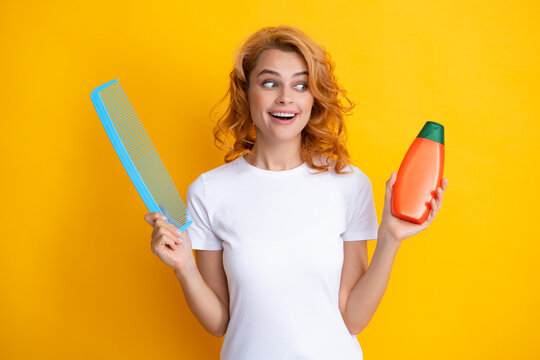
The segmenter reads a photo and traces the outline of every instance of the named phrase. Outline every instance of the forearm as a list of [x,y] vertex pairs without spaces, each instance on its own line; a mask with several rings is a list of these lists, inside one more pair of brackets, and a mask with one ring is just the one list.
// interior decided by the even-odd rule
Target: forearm
[[226,331],[229,321],[229,313],[228,306],[222,302],[210,287],[205,282],[195,264],[182,271],[174,271],[182,287],[185,299],[192,312],[204,328],[216,337],[221,337]]
[[352,334],[358,334],[367,326],[374,314],[386,290],[394,260],[400,245],[400,243],[389,238],[389,236],[380,232],[378,236],[376,248],[370,264],[367,270],[353,288],[348,298],[343,316],[346,324],[349,330]]

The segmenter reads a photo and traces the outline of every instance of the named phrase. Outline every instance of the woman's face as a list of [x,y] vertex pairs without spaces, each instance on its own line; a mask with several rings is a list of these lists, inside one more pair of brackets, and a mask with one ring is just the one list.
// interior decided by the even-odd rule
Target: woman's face
[[260,53],[255,67],[251,72],[249,76],[248,98],[251,117],[257,129],[257,139],[263,136],[267,142],[285,142],[302,136],[301,132],[309,120],[314,100],[313,96],[308,88],[308,72],[306,63],[302,56],[295,52],[286,52],[275,49],[269,49]]

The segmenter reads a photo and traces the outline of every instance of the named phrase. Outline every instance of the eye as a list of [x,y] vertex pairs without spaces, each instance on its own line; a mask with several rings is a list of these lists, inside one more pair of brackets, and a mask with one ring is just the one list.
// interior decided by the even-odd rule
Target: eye
[[300,90],[306,90],[307,88],[307,84],[299,84],[294,87],[298,88]]
[[[273,81],[271,80],[266,80],[264,81],[263,81],[262,85],[265,87],[270,88],[272,88],[278,85]],[[275,86],[272,86],[273,85]]]

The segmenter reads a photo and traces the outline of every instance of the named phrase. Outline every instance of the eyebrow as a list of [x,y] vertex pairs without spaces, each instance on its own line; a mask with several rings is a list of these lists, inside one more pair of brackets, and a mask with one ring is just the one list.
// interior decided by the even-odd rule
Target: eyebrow
[[[261,75],[266,73],[278,76],[280,76],[281,75],[277,72],[272,70],[266,69],[264,69],[258,73],[257,77]],[[292,77],[304,75],[308,76],[309,75],[307,71],[301,71],[303,72],[298,72],[292,75],[294,76]]]

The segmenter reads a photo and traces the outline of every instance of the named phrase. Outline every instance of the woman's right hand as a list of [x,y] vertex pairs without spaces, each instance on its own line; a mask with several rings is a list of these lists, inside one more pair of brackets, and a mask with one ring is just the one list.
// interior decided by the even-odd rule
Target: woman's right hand
[[165,216],[158,212],[146,213],[144,218],[153,228],[151,246],[151,251],[155,254],[166,264],[172,267],[177,271],[182,271],[188,266],[194,265],[195,261],[192,250],[191,240],[188,236],[187,231],[181,232],[176,227],[165,220]]

